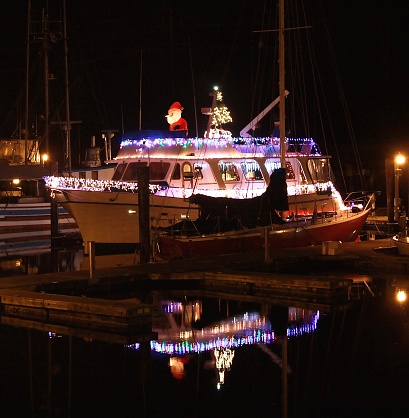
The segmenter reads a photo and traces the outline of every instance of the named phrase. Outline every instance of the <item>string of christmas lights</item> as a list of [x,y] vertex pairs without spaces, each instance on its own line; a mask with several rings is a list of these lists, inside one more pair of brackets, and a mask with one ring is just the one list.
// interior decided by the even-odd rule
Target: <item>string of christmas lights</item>
[[[209,146],[214,147],[219,146],[223,147],[229,144],[235,146],[241,146],[245,145],[249,147],[254,146],[259,146],[272,147],[266,149],[275,152],[279,152],[280,142],[279,138],[271,137],[252,137],[248,138],[240,137],[232,137],[230,132],[218,129],[218,134],[208,138],[150,138],[136,139],[128,138],[121,140],[120,148],[131,147],[145,147],[150,149],[154,147],[171,147],[178,146],[187,147],[192,145],[198,148]],[[317,145],[312,138],[286,138],[285,143],[288,152],[310,155],[319,155],[320,153]]]
[[[49,176],[44,178],[46,186],[51,189],[72,190],[79,190],[99,192],[117,192],[138,193],[138,182],[127,182],[108,180],[101,180],[85,179],[73,177],[63,177]],[[154,194],[163,189],[167,186],[150,184],[149,189],[151,194]]]

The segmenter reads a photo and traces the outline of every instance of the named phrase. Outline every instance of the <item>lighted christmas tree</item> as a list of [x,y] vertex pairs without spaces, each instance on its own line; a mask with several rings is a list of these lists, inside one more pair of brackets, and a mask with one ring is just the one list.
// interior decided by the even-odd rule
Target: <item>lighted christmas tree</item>
[[232,122],[232,119],[230,115],[230,112],[223,102],[223,97],[221,92],[217,92],[217,95],[216,100],[220,104],[213,109],[213,114],[212,125],[216,128],[223,129],[223,125],[227,123]]

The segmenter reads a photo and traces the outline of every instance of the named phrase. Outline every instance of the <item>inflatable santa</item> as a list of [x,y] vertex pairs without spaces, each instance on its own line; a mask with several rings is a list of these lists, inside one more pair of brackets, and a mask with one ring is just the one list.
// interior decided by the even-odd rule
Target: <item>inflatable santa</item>
[[179,102],[174,102],[171,106],[168,111],[168,115],[166,115],[167,121],[169,124],[169,130],[172,131],[186,131],[186,137],[188,133],[188,128],[187,121],[181,117],[181,115],[183,108]]

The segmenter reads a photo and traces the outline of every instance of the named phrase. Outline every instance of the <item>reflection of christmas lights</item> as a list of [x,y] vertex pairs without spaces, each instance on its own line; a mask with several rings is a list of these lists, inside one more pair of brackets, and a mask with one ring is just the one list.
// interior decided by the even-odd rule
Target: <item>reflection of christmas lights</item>
[[157,352],[169,354],[177,354],[198,353],[211,350],[218,348],[236,348],[245,345],[254,344],[259,342],[269,344],[275,339],[274,332],[263,332],[259,330],[255,330],[250,334],[234,337],[229,337],[217,338],[206,341],[194,341],[196,342],[184,341],[173,342],[171,341],[151,341],[151,350]]
[[224,349],[225,348],[218,348],[213,351],[215,358],[215,364],[217,369],[219,373],[219,377],[218,386],[224,384],[225,374],[226,371],[230,370],[234,356],[234,351],[228,348]]
[[[150,345],[152,351],[172,355],[182,355],[192,353],[200,353],[205,351],[233,349],[246,345],[250,345],[259,343],[264,344],[268,344],[273,343],[276,339],[275,333],[271,328],[271,324],[266,318],[255,313],[247,313],[241,316],[237,316],[221,322],[216,325],[197,331],[195,334],[196,341],[181,340],[175,341],[151,341]],[[302,310],[297,318],[293,318],[297,323],[290,323],[287,329],[287,337],[293,337],[298,336],[315,331],[320,315],[319,311],[314,312]],[[129,348],[138,349],[134,345]],[[290,310],[292,316],[295,312]]]
[[183,304],[180,302],[175,302],[167,301],[161,303],[161,309],[163,313],[167,313],[182,312],[183,308]]
[[169,362],[169,367],[170,365],[172,375],[177,379],[183,379],[185,375],[184,366],[184,365],[189,360],[177,357],[170,357]]
[[49,339],[62,338],[62,335],[60,334],[58,334],[54,332],[49,331],[48,334]]

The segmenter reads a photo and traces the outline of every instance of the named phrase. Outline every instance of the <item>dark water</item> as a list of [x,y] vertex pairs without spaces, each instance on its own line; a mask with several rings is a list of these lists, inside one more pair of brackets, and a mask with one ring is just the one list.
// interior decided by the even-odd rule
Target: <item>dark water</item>
[[[395,296],[398,287],[405,287],[405,281],[391,277],[388,281],[376,280],[371,285],[372,294],[363,286],[346,302],[328,304],[297,300],[278,303],[273,294],[254,297],[227,291],[209,294],[197,289],[160,289],[138,290],[138,286],[129,289],[129,296],[155,305],[157,309],[152,326],[154,338],[148,333],[134,337],[136,344],[125,344],[112,335],[82,332],[74,327],[59,328],[44,324],[44,331],[29,323],[9,325],[3,315],[0,327],[0,417],[204,417],[209,415],[219,417],[263,416],[280,417],[287,404],[288,417],[406,417],[409,413],[409,340],[407,303],[397,303]],[[286,354],[288,359],[284,380],[282,359]],[[289,336],[285,345],[280,335],[286,331]]]

